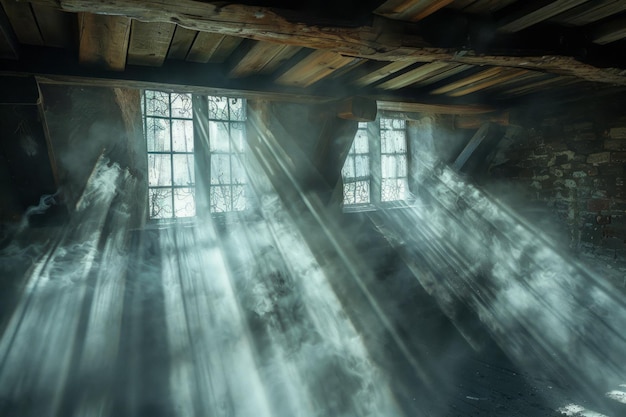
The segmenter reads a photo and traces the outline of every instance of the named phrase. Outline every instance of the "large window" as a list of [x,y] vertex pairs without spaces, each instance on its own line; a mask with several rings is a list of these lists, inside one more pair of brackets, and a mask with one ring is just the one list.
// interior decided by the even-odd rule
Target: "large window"
[[[242,163],[244,156],[245,134],[245,100],[236,98],[196,96],[148,90],[143,93],[142,107],[148,155],[148,201],[150,219],[161,219],[191,217],[196,215],[196,193],[200,191],[196,183],[196,175],[202,176],[201,184],[205,185],[211,212],[241,211],[246,208],[245,187],[245,174]],[[205,165],[198,164],[199,160],[208,161]]]
[[342,170],[344,198],[344,207],[352,208],[372,206],[382,202],[398,201],[406,198],[408,189],[406,124],[404,120],[388,118],[381,118],[372,123],[360,123],[354,140]]

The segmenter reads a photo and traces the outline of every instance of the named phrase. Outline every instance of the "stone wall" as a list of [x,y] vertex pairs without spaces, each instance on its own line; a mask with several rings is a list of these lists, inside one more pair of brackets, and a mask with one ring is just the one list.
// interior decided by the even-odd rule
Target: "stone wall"
[[499,143],[495,157],[490,166],[490,178],[495,179],[506,179],[509,185],[521,189],[530,206],[547,208],[555,227],[566,234],[569,248],[576,253],[591,256],[605,267],[618,271],[626,271],[626,188],[624,183],[626,155],[626,116],[613,115],[599,111],[568,112],[566,108],[551,115],[535,115],[526,118],[516,126],[509,127],[505,136]]

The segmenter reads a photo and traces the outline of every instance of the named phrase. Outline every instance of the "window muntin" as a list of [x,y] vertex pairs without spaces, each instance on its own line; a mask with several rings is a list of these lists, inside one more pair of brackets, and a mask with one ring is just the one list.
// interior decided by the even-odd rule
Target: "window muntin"
[[[167,219],[196,216],[196,202],[195,153],[200,152],[209,156],[208,179],[209,211],[216,213],[245,210],[246,206],[245,186],[246,178],[243,165],[246,136],[245,129],[245,100],[225,97],[197,97],[207,104],[194,109],[192,95],[146,90],[142,98],[142,112],[144,116],[144,128],[148,157],[148,183],[149,219]],[[205,141],[194,137],[194,123],[204,124],[207,128],[197,130],[208,136]]]
[[374,205],[383,202],[405,200],[408,189],[408,168],[406,122],[400,119],[386,118],[381,118],[374,122],[368,123],[360,123],[352,145],[345,162],[342,170],[344,198],[344,206]]

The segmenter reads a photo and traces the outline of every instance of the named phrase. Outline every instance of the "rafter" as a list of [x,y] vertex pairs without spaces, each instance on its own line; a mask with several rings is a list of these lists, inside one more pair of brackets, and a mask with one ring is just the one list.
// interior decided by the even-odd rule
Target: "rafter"
[[349,56],[378,60],[393,61],[426,62],[438,61],[532,69],[564,75],[569,75],[592,81],[626,85],[626,75],[619,69],[597,68],[565,56],[524,56],[480,55],[472,51],[459,51],[455,49],[435,48],[428,46],[421,38],[407,35],[403,30],[403,26],[383,18],[377,18],[372,26],[349,27],[331,26],[314,21],[306,15],[296,15],[292,12],[282,12],[269,8],[236,4],[215,3],[192,0],[178,0],[174,2],[167,0],[110,0],[105,2],[93,0],[30,0],[37,3],[53,4],[62,10],[70,12],[85,12],[132,17],[145,22],[171,22],[190,29],[296,46],[325,50]]

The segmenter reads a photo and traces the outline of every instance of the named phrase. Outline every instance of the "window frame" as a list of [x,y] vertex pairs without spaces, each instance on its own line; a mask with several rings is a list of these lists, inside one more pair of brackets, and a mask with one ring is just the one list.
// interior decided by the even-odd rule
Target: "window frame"
[[[361,203],[347,204],[345,200],[345,189],[346,179],[343,174],[344,173],[345,161],[341,171],[342,189],[342,208],[345,213],[356,212],[373,211],[379,208],[392,208],[397,207],[409,199],[410,193],[410,175],[411,157],[410,146],[409,123],[406,119],[400,116],[396,117],[392,114],[386,114],[382,116],[378,115],[375,120],[371,122],[367,122],[367,131],[369,150],[369,186],[370,194],[368,203]],[[382,200],[382,155],[405,155],[406,161],[406,176],[394,178],[405,178],[405,187],[406,197],[402,200]],[[381,119],[400,120],[404,121],[404,128],[405,152],[401,153],[382,153]],[[353,142],[346,158],[346,162],[352,154]],[[352,182],[353,178],[349,178],[348,182]],[[358,129],[362,129],[360,124]]]
[[[247,141],[246,110],[247,104],[245,98],[230,96],[221,96],[203,95],[185,92],[175,92],[149,89],[141,90],[141,105],[144,142],[146,146],[147,180],[147,221],[162,223],[190,221],[204,214],[221,217],[249,210],[248,193],[248,181],[244,166],[247,151]],[[169,124],[169,150],[159,151],[149,150],[148,118],[166,120]],[[150,155],[170,155],[170,185],[150,185]],[[192,121],[193,151],[174,151],[174,130],[171,125],[173,120]],[[186,185],[175,185],[174,155],[193,155],[193,182]],[[155,189],[171,189],[170,214],[165,217],[154,217],[150,191]],[[211,122],[226,123],[228,133],[228,152],[224,151],[211,150],[211,138],[209,132]],[[212,160],[214,155],[228,155],[229,184],[213,184],[211,174]],[[195,213],[190,216],[176,216],[175,203],[175,190],[191,188]],[[168,115],[148,114],[147,92],[167,93],[168,101]],[[173,116],[172,102],[174,94],[188,95],[191,100],[191,114],[190,118]],[[230,203],[227,207],[231,210],[213,210],[211,200],[213,187],[228,187],[230,191]],[[226,99],[227,118],[210,117],[208,104],[210,98]],[[233,187],[242,187],[243,202],[240,210],[232,210],[234,205]],[[233,149],[232,128],[234,124],[241,125],[240,139],[241,143],[240,150]],[[236,119],[232,119],[231,100],[240,100],[241,115]],[[233,174],[233,162],[236,158],[241,169],[238,176]],[[233,182],[234,177],[241,179]]]

